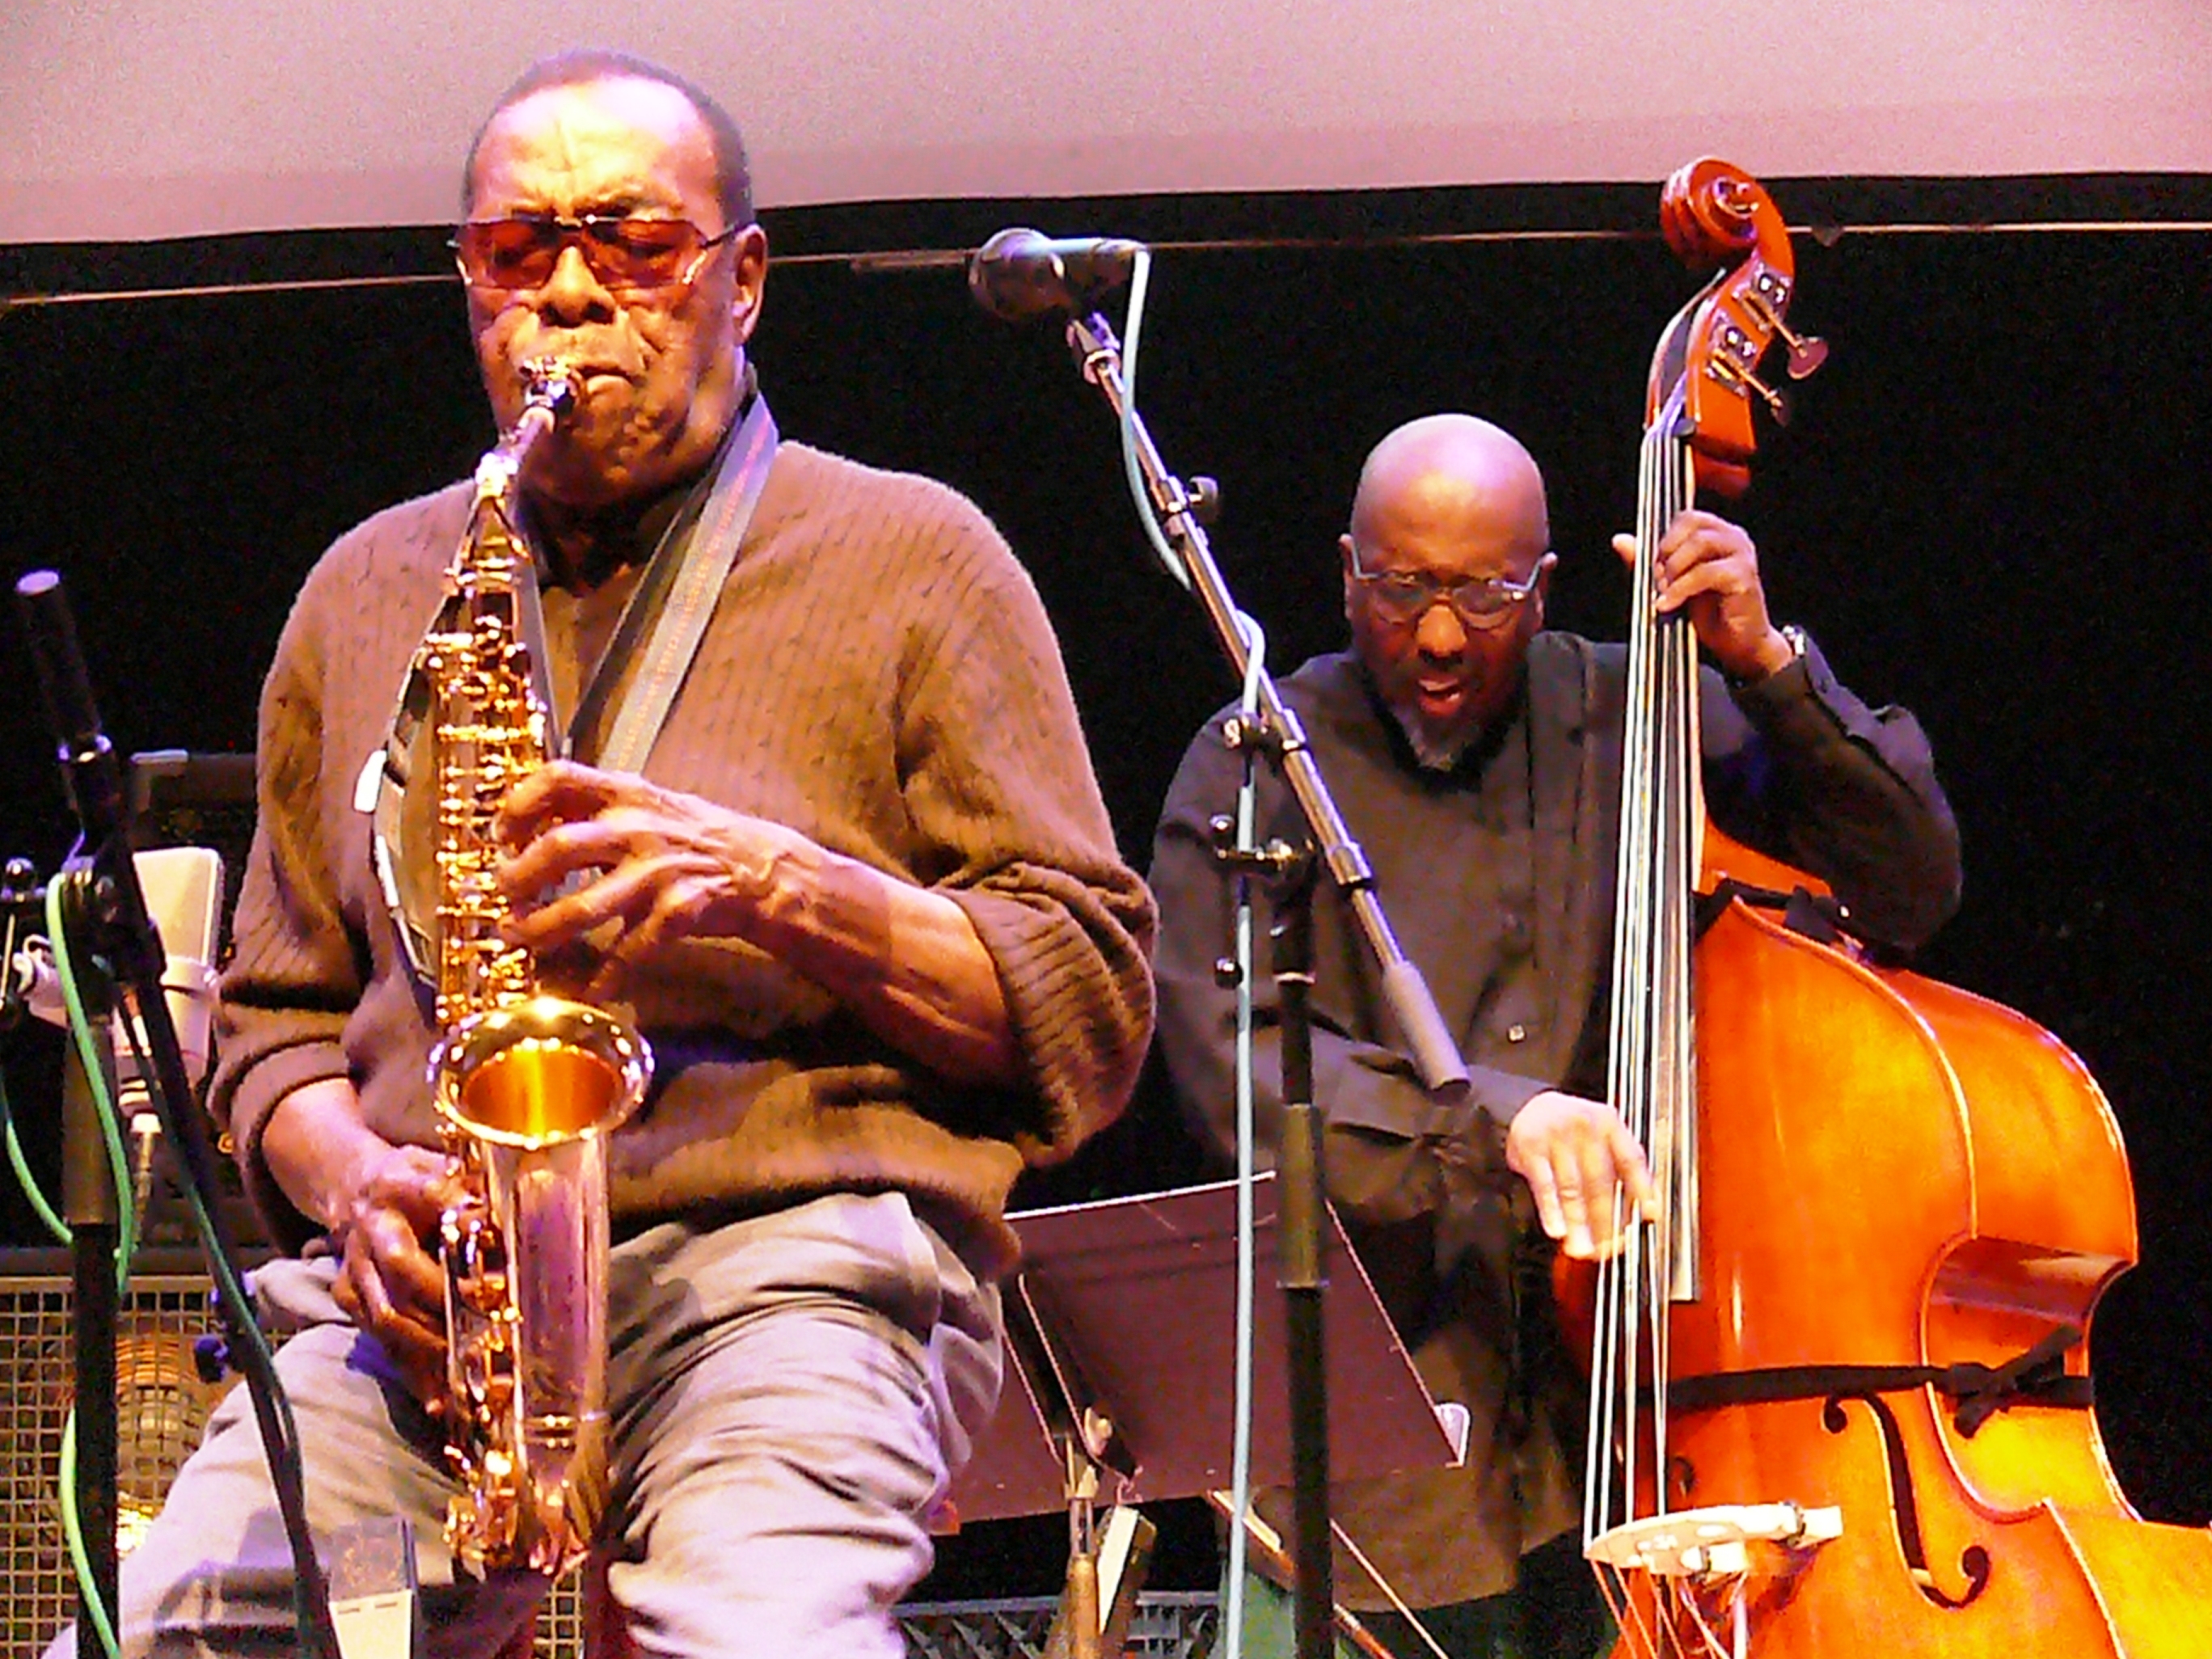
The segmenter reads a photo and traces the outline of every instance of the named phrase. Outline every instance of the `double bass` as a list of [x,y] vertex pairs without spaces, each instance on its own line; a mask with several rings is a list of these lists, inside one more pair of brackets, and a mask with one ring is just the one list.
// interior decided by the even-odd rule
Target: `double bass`
[[1643,451],[1628,693],[1609,1089],[1650,1158],[1659,1208],[1595,1273],[1584,1547],[1621,1625],[1618,1659],[1819,1659],[1904,1655],[1960,1659],[2202,1659],[2212,1651],[2212,1532],[2143,1522],[2112,1475],[2088,1403],[2087,1332],[2100,1295],[2136,1257],[2133,1190],[2114,1115],[2087,1069],[2057,1039],[2015,1012],[1875,959],[1821,919],[1819,883],[1731,843],[1702,823],[1696,639],[1680,614],[1655,615],[1652,553],[1669,520],[1703,490],[1734,496],[1748,483],[1755,405],[1785,411],[1759,367],[1778,339],[1801,376],[1824,354],[1785,321],[1796,276],[1786,225],[1763,187],[1729,163],[1702,159],[1668,181],[1661,218],[1670,245],[1711,281],[1667,326],[1655,354]]

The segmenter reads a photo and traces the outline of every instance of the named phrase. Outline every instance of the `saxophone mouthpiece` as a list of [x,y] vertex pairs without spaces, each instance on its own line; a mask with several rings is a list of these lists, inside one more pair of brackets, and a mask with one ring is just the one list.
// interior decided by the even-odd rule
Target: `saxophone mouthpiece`
[[525,401],[512,428],[504,433],[499,444],[480,459],[477,471],[477,488],[479,501],[502,499],[511,491],[529,451],[574,410],[581,381],[575,367],[562,360],[549,357],[530,361],[520,368]]
[[574,368],[561,359],[549,357],[533,360],[523,365],[522,374],[525,388],[525,411],[538,408],[550,415],[555,424],[566,418],[574,408],[579,389],[580,378]]

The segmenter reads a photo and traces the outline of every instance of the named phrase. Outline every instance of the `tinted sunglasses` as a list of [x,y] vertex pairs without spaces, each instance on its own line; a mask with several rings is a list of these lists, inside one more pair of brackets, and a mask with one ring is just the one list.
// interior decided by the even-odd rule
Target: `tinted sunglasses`
[[464,277],[471,287],[504,291],[534,289],[550,280],[565,248],[576,246],[598,282],[611,290],[635,290],[686,285],[695,278],[708,253],[738,234],[737,225],[711,238],[685,219],[591,214],[577,219],[556,216],[526,216],[468,221],[459,226],[452,244]]

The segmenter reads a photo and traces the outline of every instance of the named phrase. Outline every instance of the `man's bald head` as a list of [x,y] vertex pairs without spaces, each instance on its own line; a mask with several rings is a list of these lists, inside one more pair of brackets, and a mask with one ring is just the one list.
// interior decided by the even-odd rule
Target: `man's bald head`
[[1547,509],[1541,473],[1524,446],[1501,428],[1469,414],[1443,413],[1418,418],[1393,430],[1375,447],[1363,466],[1350,521],[1352,536],[1364,543],[1370,539],[1370,526],[1402,516],[1480,516],[1508,541],[1533,549],[1532,561],[1549,547]]

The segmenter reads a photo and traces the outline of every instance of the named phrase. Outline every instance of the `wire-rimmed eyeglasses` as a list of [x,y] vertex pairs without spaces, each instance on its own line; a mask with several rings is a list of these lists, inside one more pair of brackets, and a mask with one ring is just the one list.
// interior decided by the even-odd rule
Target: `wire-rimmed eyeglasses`
[[1547,550],[1523,582],[1494,575],[1449,584],[1423,574],[1406,572],[1369,572],[1363,568],[1360,552],[1354,543],[1351,574],[1367,595],[1373,611],[1384,621],[1401,627],[1417,623],[1437,602],[1446,603],[1463,625],[1473,629],[1489,630],[1502,627],[1538,589],[1546,574],[1556,562],[1556,553]]

